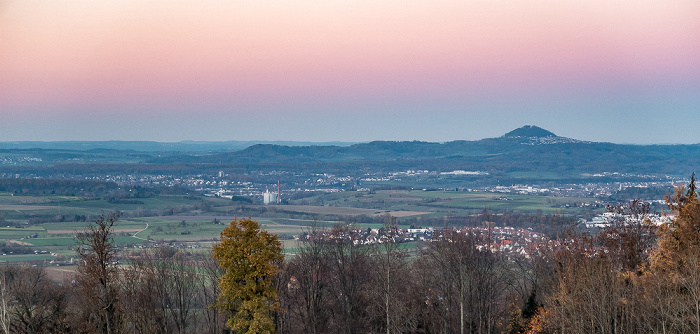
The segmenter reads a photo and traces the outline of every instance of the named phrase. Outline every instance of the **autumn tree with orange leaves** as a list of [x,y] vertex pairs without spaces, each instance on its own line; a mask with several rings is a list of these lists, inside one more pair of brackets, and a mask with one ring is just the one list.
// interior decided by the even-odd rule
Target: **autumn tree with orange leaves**
[[[661,302],[666,301],[672,301],[674,310],[661,313],[668,315],[660,319],[680,330],[700,333],[700,201],[696,192],[695,177],[693,173],[689,187],[678,187],[673,196],[667,196],[667,203],[675,215],[670,224],[661,227],[659,233],[658,247],[651,257],[651,269],[657,279],[663,278],[667,283],[664,288],[655,292],[663,294]],[[678,300],[683,307],[679,308]]]

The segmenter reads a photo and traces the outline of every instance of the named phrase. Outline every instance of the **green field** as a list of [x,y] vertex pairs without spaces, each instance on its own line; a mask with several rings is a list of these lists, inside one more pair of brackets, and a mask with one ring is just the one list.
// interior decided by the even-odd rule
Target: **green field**
[[36,261],[51,260],[55,257],[50,254],[24,254],[22,255],[6,255],[0,256],[0,262],[19,262]]
[[[114,228],[114,240],[117,245],[135,247],[153,242],[184,242],[198,244],[202,247],[211,247],[212,243],[218,241],[220,233],[234,217],[246,217],[251,216],[270,232],[278,234],[285,243],[285,252],[295,252],[298,245],[288,240],[312,226],[328,227],[338,223],[346,217],[366,215],[377,217],[388,214],[398,217],[400,225],[406,219],[425,217],[437,218],[449,215],[463,216],[476,214],[485,209],[496,213],[505,210],[513,212],[575,214],[581,212],[580,203],[592,203],[591,199],[472,192],[405,190],[383,190],[374,192],[354,192],[322,193],[292,201],[286,205],[249,205],[241,206],[222,198],[167,195],[133,199],[139,202],[125,204],[111,203],[103,199],[62,196],[16,196],[0,193],[0,240],[30,247],[34,250],[58,253],[71,257],[75,243],[75,235],[101,214],[118,210],[124,214]],[[31,255],[5,255],[1,261],[24,261],[47,258],[47,254]],[[376,223],[359,224],[361,228],[379,228],[382,224]]]
[[372,193],[366,192],[343,192],[328,194],[322,194],[296,201],[295,204],[304,202],[319,205],[334,207],[347,207],[371,209],[381,212],[403,211],[414,212],[428,212],[431,217],[442,216],[448,213],[456,215],[468,215],[486,209],[494,211],[504,210],[535,213],[536,212],[547,213],[576,214],[580,212],[581,208],[572,206],[567,208],[565,204],[572,204],[593,203],[593,199],[586,198],[560,197],[529,195],[474,192],[403,190],[385,190]]

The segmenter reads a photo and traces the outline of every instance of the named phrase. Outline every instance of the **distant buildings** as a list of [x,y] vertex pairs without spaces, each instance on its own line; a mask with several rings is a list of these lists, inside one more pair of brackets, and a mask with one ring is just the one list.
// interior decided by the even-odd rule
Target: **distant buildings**
[[645,221],[653,225],[658,226],[671,223],[674,217],[673,215],[648,214],[636,215],[625,215],[609,212],[607,212],[600,215],[593,217],[591,221],[581,221],[585,224],[586,228],[606,228],[619,224],[625,225],[629,223],[641,223]]
[[269,192],[269,189],[265,189],[267,190],[263,193],[263,203],[266,205],[270,204],[274,204],[278,203],[278,198],[279,200],[278,194],[274,192]]
[[280,184],[278,180],[277,189],[277,193],[272,192],[269,192],[269,189],[266,189],[265,193],[263,193],[263,201],[265,205],[271,204],[271,203],[275,204],[279,204],[281,203],[281,199]]

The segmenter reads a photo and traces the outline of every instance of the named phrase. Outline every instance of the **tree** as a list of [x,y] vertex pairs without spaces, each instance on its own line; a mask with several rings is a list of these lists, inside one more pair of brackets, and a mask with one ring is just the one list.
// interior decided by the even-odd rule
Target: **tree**
[[122,324],[121,319],[119,292],[120,288],[119,271],[117,264],[117,256],[118,250],[112,239],[114,225],[119,217],[118,212],[108,214],[101,214],[98,219],[87,227],[86,231],[77,235],[77,252],[82,261],[78,268],[78,274],[76,278],[77,287],[80,291],[80,297],[84,303],[82,310],[84,311],[83,318],[85,327],[99,333],[108,333],[119,332]]
[[199,282],[203,276],[196,271],[196,263],[183,252],[167,246],[162,246],[158,249],[143,251],[139,257],[132,259],[132,264],[124,270],[123,291],[123,297],[124,312],[131,320],[132,325],[141,333],[159,332],[180,333],[192,332],[196,328],[203,297],[199,290]]
[[458,333],[488,333],[499,332],[499,327],[504,322],[498,321],[507,315],[507,277],[503,254],[493,251],[488,247],[482,247],[487,240],[471,231],[446,230],[425,249],[420,259],[425,265],[424,271],[429,278],[426,286],[428,293],[426,302],[435,319],[429,319],[431,331]]
[[63,289],[48,279],[44,267],[28,266],[0,266],[0,325],[1,333],[66,333],[70,331],[66,324],[66,299]]
[[285,263],[284,272],[282,276],[283,282],[280,292],[282,306],[285,310],[285,316],[289,320],[280,323],[280,330],[286,333],[305,333],[314,334],[328,332],[328,326],[330,314],[330,305],[331,269],[328,248],[323,231],[314,224],[311,228],[299,242],[299,250],[293,258]]
[[667,288],[662,290],[666,295],[663,299],[683,302],[672,312],[664,312],[669,316],[662,318],[669,323],[682,324],[686,326],[682,331],[700,333],[700,201],[696,192],[695,178],[693,173],[689,186],[677,188],[673,196],[667,196],[666,200],[668,205],[676,215],[669,224],[662,225],[659,229],[658,247],[651,256],[651,270],[658,276],[667,279]]
[[406,251],[400,247],[397,222],[396,218],[386,214],[384,227],[380,231],[380,240],[384,241],[375,245],[371,253],[372,274],[371,284],[369,288],[371,294],[370,298],[371,302],[369,312],[370,317],[376,325],[374,332],[403,333],[415,331],[416,323],[416,307],[411,303],[410,274],[408,261],[409,257]]
[[165,306],[159,292],[161,291],[152,259],[153,257],[152,253],[147,251],[140,256],[132,258],[131,263],[123,272],[122,297],[121,303],[124,311],[124,319],[132,327],[135,332],[147,334],[152,333],[174,332],[168,327],[164,309]]
[[230,328],[241,333],[274,333],[275,327],[271,313],[279,308],[274,280],[278,270],[278,265],[283,259],[281,244],[276,235],[260,229],[258,222],[248,219],[235,219],[221,232],[221,242],[215,245],[212,250],[212,256],[225,271],[219,282],[221,292],[216,307],[234,314],[225,324]]
[[8,289],[7,282],[8,281],[5,272],[7,270],[3,270],[0,274],[0,327],[3,333],[10,333],[10,328],[12,321],[10,313],[11,313],[11,304],[12,296],[11,297],[12,290]]
[[655,230],[656,226],[650,221],[649,217],[651,213],[649,204],[638,200],[634,200],[629,203],[615,206],[608,206],[607,211],[613,214],[608,227],[604,228],[598,236],[599,241],[600,241],[613,261],[616,262],[623,271],[634,271],[640,274],[641,267],[648,263],[649,251],[655,244]]
[[359,236],[352,231],[347,224],[334,226],[331,230],[328,242],[329,269],[332,274],[330,281],[330,293],[332,300],[330,308],[331,312],[331,326],[330,331],[336,333],[364,333],[369,332],[366,310],[369,303],[367,292],[369,291],[372,262],[371,261],[371,248],[359,244]]
[[196,305],[199,297],[197,289],[197,281],[198,275],[183,252],[167,247],[162,247],[155,252],[152,264],[155,270],[161,296],[167,308],[166,316],[175,329],[171,332],[184,333],[189,332],[196,326],[197,310]]
[[[218,283],[219,277],[223,275],[223,271],[218,265],[217,261],[211,257],[203,254],[196,254],[195,257],[200,272],[198,284],[201,292],[202,304],[207,306],[215,304],[217,298],[221,293]],[[205,307],[203,311],[203,322],[204,328],[200,329],[200,333],[205,333],[214,334],[224,332],[225,320],[216,307]]]

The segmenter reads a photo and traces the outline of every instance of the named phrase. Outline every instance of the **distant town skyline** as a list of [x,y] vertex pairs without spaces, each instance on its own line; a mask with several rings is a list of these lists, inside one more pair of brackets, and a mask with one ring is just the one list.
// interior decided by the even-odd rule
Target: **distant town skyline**
[[184,1],[0,0],[0,141],[137,140],[172,142],[187,140],[225,141],[238,140],[365,142],[375,140],[420,140],[438,142],[496,137],[524,125],[536,125],[562,136],[583,140],[643,144],[666,143],[700,143],[700,3],[696,0],[651,0],[633,3],[620,0],[562,1],[540,0],[497,1],[487,0],[396,1],[338,0]]

